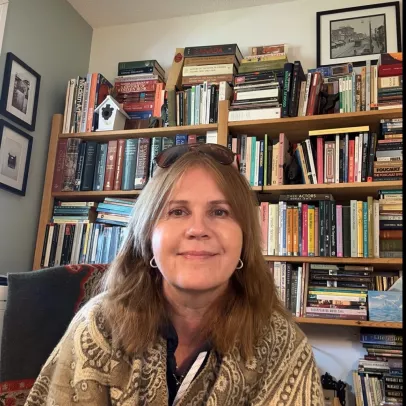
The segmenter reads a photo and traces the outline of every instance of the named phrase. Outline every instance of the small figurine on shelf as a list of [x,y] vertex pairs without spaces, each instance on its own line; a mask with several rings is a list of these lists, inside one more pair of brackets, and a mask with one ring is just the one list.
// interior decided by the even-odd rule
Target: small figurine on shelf
[[97,131],[123,130],[125,126],[126,119],[130,119],[127,113],[123,110],[118,102],[110,95],[108,95],[103,102],[99,105],[95,111],[95,113],[98,113],[98,127]]
[[325,374],[321,376],[321,382],[325,398],[326,405],[328,404],[332,406],[336,406],[337,398],[341,406],[345,406],[346,403],[345,398],[345,390],[346,384],[340,380],[337,382],[330,374],[326,372]]

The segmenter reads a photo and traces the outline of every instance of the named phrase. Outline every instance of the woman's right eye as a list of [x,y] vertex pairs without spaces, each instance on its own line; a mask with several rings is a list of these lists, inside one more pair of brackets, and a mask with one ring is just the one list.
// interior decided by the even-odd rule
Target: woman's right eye
[[169,215],[172,216],[176,217],[180,217],[186,214],[186,212],[182,209],[173,209],[169,211]]

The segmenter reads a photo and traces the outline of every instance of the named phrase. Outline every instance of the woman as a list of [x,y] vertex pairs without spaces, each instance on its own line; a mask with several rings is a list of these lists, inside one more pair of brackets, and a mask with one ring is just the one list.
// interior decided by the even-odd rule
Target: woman
[[127,238],[118,256],[111,265],[103,284],[104,292],[92,299],[75,317],[61,341],[47,361],[31,392],[26,405],[169,405],[288,405],[315,406],[323,404],[319,375],[313,359],[311,348],[302,332],[292,321],[277,298],[273,280],[261,253],[258,211],[248,184],[233,165],[234,154],[226,148],[212,144],[178,146],[165,150],[156,158],[157,170],[135,204]]

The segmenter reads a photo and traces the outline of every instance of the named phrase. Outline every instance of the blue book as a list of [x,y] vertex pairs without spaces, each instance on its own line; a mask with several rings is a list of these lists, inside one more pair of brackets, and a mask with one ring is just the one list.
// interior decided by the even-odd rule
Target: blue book
[[122,185],[122,190],[131,190],[134,188],[135,172],[137,161],[138,141],[137,137],[133,139],[127,139],[125,142],[125,149],[123,166]]
[[121,206],[116,204],[100,203],[99,203],[97,208],[96,211],[99,212],[107,212],[119,214],[126,214],[130,215],[132,212],[132,207],[128,206]]
[[118,238],[119,227],[115,226],[113,227],[111,227],[111,238],[110,245],[108,248],[108,263],[111,263],[115,257],[117,248]]
[[259,162],[258,181],[258,186],[263,186],[264,184],[264,140],[260,140],[260,145]]
[[256,164],[257,164],[255,159],[256,153],[256,137],[254,136],[252,137],[251,138],[251,154],[250,161],[251,159],[250,174],[250,185],[253,186],[254,186],[255,174],[255,170]]
[[96,154],[96,160],[93,181],[93,191],[99,191],[103,190],[105,173],[108,145],[107,143],[102,143],[97,145]]
[[369,228],[368,219],[368,204],[367,202],[363,202],[363,257],[366,258],[368,257],[368,226]]
[[369,319],[370,321],[397,322],[402,322],[402,292],[390,291],[368,291],[368,301]]
[[104,246],[102,259],[102,263],[107,264],[109,259],[109,253],[112,236],[112,227],[107,227],[104,229],[105,237],[105,242]]
[[101,224],[99,225],[100,229],[97,242],[96,251],[96,258],[95,263],[100,264],[102,260],[104,249],[104,245],[105,235],[103,231],[104,231],[104,225]]
[[178,145],[187,144],[188,140],[188,136],[185,134],[177,134],[175,137],[175,145]]
[[138,120],[148,119],[153,116],[152,115],[153,111],[149,110],[145,111],[129,112],[127,113],[131,120],[132,119],[140,119]]

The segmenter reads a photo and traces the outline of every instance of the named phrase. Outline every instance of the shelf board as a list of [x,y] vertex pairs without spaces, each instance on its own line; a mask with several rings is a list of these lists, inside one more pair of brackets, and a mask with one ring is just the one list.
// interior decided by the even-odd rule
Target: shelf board
[[269,138],[277,138],[280,132],[284,132],[288,137],[291,142],[303,141],[308,135],[308,131],[330,128],[339,128],[357,126],[361,125],[370,126],[370,131],[377,131],[379,127],[379,120],[383,118],[395,118],[402,117],[402,108],[366,111],[349,113],[342,113],[321,115],[273,119],[229,122],[228,126],[230,134],[237,134],[260,135],[268,134]]
[[266,261],[280,262],[301,263],[328,264],[362,265],[363,266],[373,266],[375,270],[381,269],[390,270],[400,270],[403,266],[403,258],[369,258],[337,257],[295,256],[270,256],[266,255],[264,257]]
[[63,192],[57,192],[52,193],[52,197],[56,199],[67,201],[85,201],[90,199],[93,201],[102,201],[106,197],[137,197],[141,192],[141,190],[134,190],[124,191],[120,190],[118,191],[115,190],[111,191],[85,191]]
[[279,196],[283,194],[318,193],[330,193],[337,199],[352,199],[356,196],[357,199],[363,199],[369,196],[377,197],[378,191],[380,190],[395,189],[401,189],[403,183],[401,179],[400,181],[367,182],[345,183],[319,184],[307,184],[287,185],[265,186],[261,189],[264,196],[279,198]]
[[352,320],[330,319],[317,318],[301,317],[295,317],[294,319],[297,323],[302,324],[315,324],[330,325],[351,326],[360,327],[383,328],[387,328],[402,329],[402,322],[387,322],[365,321]]
[[84,140],[89,139],[96,141],[111,140],[134,138],[145,137],[145,138],[160,137],[168,137],[175,136],[178,134],[188,134],[205,135],[207,131],[213,130],[217,130],[218,126],[217,124],[206,124],[202,125],[195,125],[185,126],[169,127],[151,128],[115,131],[101,131],[77,133],[63,133],[59,135],[59,138],[80,138]]

